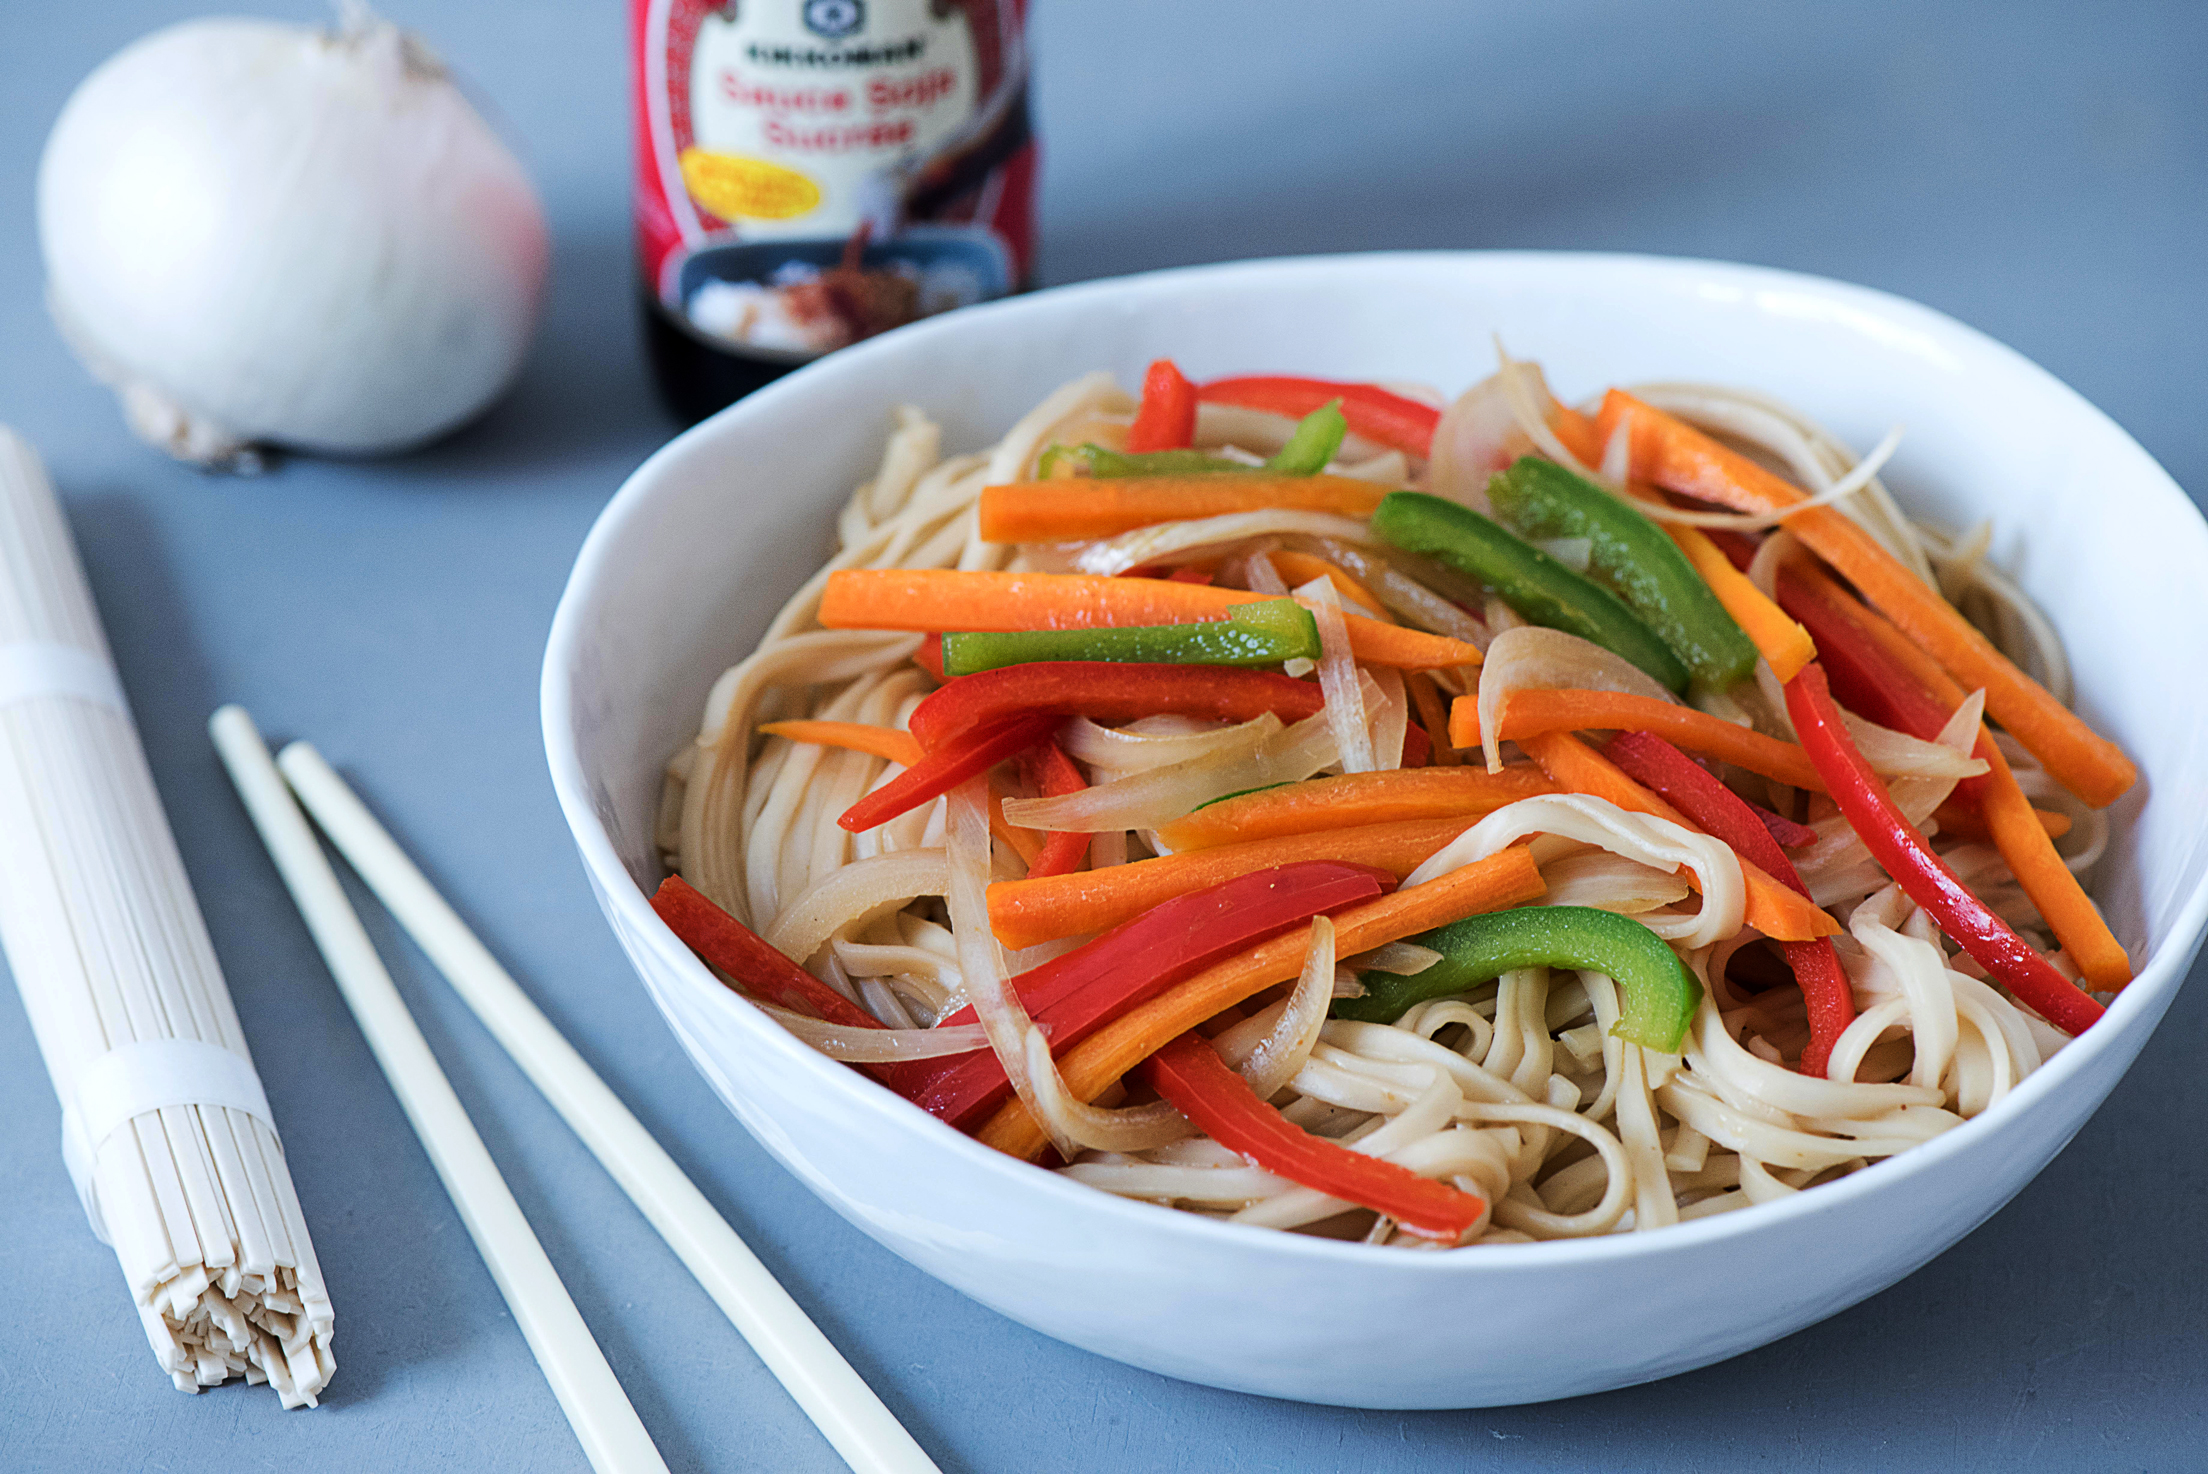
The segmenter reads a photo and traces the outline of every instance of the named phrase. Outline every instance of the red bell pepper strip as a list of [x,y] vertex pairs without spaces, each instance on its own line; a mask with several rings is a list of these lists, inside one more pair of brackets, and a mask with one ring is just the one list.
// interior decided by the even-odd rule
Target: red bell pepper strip
[[965,734],[1019,715],[1086,716],[1099,721],[1126,721],[1153,714],[1170,713],[1245,722],[1267,711],[1290,723],[1316,714],[1324,704],[1319,685],[1267,671],[1164,664],[1058,661],[1008,666],[953,679],[914,707],[908,729],[931,753]]
[[1197,411],[1197,389],[1169,358],[1152,361],[1145,376],[1140,406],[1128,434],[1126,449],[1130,454],[1189,448],[1193,442]]
[[943,661],[943,636],[941,632],[930,632],[924,636],[912,657],[914,663],[939,683],[946,680]]
[[[1394,885],[1393,877],[1368,867],[1329,861],[1310,861],[1259,872],[1167,901],[1061,957],[1013,978],[1012,985],[1033,1018],[1049,1027],[1053,1050],[1062,1053],[1107,1021],[1211,965],[1311,917],[1378,896]],[[1010,1094],[1000,1061],[990,1052],[922,1063],[911,1096],[924,1108],[955,1125],[999,1106]],[[970,1007],[942,1020],[945,1025],[975,1021]]]
[[[1714,775],[1663,739],[1646,732],[1625,732],[1612,739],[1604,751],[1614,764],[1667,800],[1697,826],[1806,898],[1810,892],[1759,814]],[[1801,1072],[1823,1078],[1834,1044],[1856,1015],[1850,985],[1829,937],[1777,944],[1803,992],[1811,1037],[1800,1058]]]
[[1060,718],[1046,713],[1026,713],[966,728],[953,740],[931,748],[925,758],[879,788],[861,797],[837,820],[840,826],[856,834],[871,829],[939,796],[1046,739],[1057,726]]
[[1937,925],[2025,1004],[2068,1033],[2081,1035],[2105,1010],[2043,959],[1965,886],[1894,803],[1847,733],[1821,664],[1812,662],[1785,687],[1789,716],[1837,806],[1873,857]]
[[1190,1032],[1173,1039],[1140,1067],[1145,1078],[1203,1132],[1265,1169],[1301,1185],[1393,1217],[1410,1233],[1454,1242],[1479,1221],[1487,1208],[1482,1199],[1389,1162],[1311,1134],[1287,1121],[1278,1110],[1257,1098],[1243,1077],[1227,1066],[1202,1036]]
[[1441,411],[1371,384],[1340,382],[1292,376],[1243,376],[1210,381],[1196,390],[1201,401],[1231,405],[1284,415],[1298,420],[1337,398],[1351,433],[1418,457],[1428,456]]
[[[1020,758],[1023,772],[1043,797],[1055,797],[1083,791],[1088,786],[1074,762],[1054,739],[1041,744]],[[1086,861],[1092,836],[1086,832],[1052,831],[1044,842],[1041,854],[1027,872],[1029,878],[1073,873]]]
[[1815,828],[1795,822],[1762,805],[1749,800],[1744,801],[1782,849],[1800,848],[1814,842],[1819,836]]
[[847,1027],[884,1028],[878,1020],[833,990],[715,904],[677,875],[664,880],[650,901],[656,913],[681,940],[707,962],[738,980],[747,990],[783,1008]]

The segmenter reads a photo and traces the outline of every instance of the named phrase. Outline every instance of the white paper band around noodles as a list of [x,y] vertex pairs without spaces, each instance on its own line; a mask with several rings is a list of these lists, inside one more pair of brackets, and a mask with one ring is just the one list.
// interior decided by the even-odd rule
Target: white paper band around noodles
[[18,701],[50,696],[75,696],[109,706],[128,715],[127,702],[115,670],[105,656],[75,646],[45,641],[0,642],[0,708]]
[[255,1116],[274,1127],[264,1089],[251,1062],[223,1046],[189,1039],[158,1039],[125,1043],[87,1063],[77,1076],[75,1099],[64,1106],[62,1126],[64,1159],[93,1230],[102,1242],[111,1242],[99,1204],[95,1175],[98,1153],[110,1135],[140,1114],[178,1106],[224,1106]]

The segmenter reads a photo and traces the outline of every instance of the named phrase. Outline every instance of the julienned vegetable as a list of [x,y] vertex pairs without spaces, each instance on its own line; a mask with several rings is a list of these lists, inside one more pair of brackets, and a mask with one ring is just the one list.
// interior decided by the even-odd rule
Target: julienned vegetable
[[187,21],[139,40],[103,64],[73,93],[48,140],[38,176],[39,225],[51,306],[65,336],[92,370],[116,389],[133,430],[153,444],[192,462],[250,470],[256,443],[352,455],[404,450],[458,426],[498,396],[518,368],[537,314],[549,249],[541,207],[523,169],[421,42],[359,8],[336,34],[256,19]]
[[872,829],[916,807],[943,796],[969,779],[981,776],[1000,763],[1014,758],[1048,738],[1059,723],[1053,714],[1029,712],[1002,721],[971,727],[934,748],[917,764],[852,804],[836,822],[853,834]]
[[1230,606],[1226,620],[1177,625],[1051,631],[946,633],[943,643],[943,666],[946,676],[957,677],[1006,666],[1049,661],[1094,661],[1243,667],[1276,665],[1292,659],[1317,659],[1321,653],[1317,629],[1311,614],[1286,598]]
[[1169,358],[1154,361],[1146,371],[1139,409],[1127,437],[1127,450],[1138,454],[1189,448],[1194,435],[1198,405],[1195,387]]
[[1241,1076],[1226,1066],[1201,1036],[1186,1033],[1157,1051],[1144,1066],[1144,1077],[1202,1131],[1260,1166],[1301,1185],[1393,1217],[1412,1233],[1454,1242],[1477,1223],[1487,1207],[1479,1198],[1302,1130],[1258,1098]]
[[1275,508],[1324,512],[1358,518],[1367,517],[1386,492],[1380,485],[1339,475],[1267,473],[1238,469],[1236,474],[1146,474],[1115,478],[1058,478],[988,487],[980,496],[978,533],[987,541],[1001,543],[1061,542],[1108,537],[1154,524]]
[[1623,501],[1555,463],[1527,456],[1491,479],[1486,492],[1500,520],[1522,536],[1535,539],[1585,538],[1591,543],[1590,567],[1674,653],[1703,687],[1723,691],[1752,675],[1759,652],[1676,544],[1657,525]]
[[1701,984],[1666,942],[1632,918],[1589,907],[1554,906],[1513,909],[1469,917],[1412,939],[1416,944],[1440,953],[1442,959],[1420,972],[1406,975],[1372,971],[1360,973],[1364,996],[1334,1001],[1334,1017],[1390,1024],[1416,1003],[1462,991],[1516,969],[1538,967],[1582,969],[1606,974],[1619,984],[1622,1012],[1612,1032],[1626,1041],[1663,1052],[1677,1052],[1702,996]]
[[1896,806],[1847,733],[1821,667],[1813,662],[1785,686],[1788,712],[1841,811],[1871,854],[1941,929],[2026,1004],[2070,1034],[2081,1033],[2102,1016],[2103,1008],[2058,972],[1967,888]]
[[1673,691],[1685,690],[1690,674],[1675,654],[1615,593],[1576,573],[1470,508],[1425,493],[1395,492],[1386,497],[1372,516],[1372,530],[1396,548],[1430,557],[1485,585],[1526,620],[1577,635],[1616,653]]

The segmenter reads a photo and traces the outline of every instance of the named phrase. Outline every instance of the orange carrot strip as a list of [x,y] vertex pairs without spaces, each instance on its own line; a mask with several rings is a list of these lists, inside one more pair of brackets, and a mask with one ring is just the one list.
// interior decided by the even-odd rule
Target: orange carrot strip
[[1269,552],[1268,557],[1285,582],[1292,587],[1299,587],[1315,578],[1328,577],[1340,598],[1361,606],[1368,615],[1382,622],[1393,624],[1396,620],[1364,584],[1331,562],[1313,555],[1289,549],[1276,549]]
[[[2129,959],[2080,882],[2056,851],[2052,840],[2069,829],[2064,816],[2050,815],[2063,827],[2053,830],[2026,799],[2009,764],[1983,723],[1972,753],[1988,762],[1990,771],[1978,783],[1985,835],[1993,842],[2030,900],[2095,990],[2120,988],[2133,977]],[[1835,603],[1887,654],[1951,711],[1965,699],[1963,689],[1898,627],[1806,563],[1789,564],[1787,576],[1804,578]]]
[[1550,428],[1567,449],[1589,469],[1599,469],[1603,460],[1605,442],[1595,420],[1570,407],[1558,406],[1551,415]]
[[1236,474],[1087,478],[1015,483],[986,487],[979,498],[979,536],[994,543],[1062,542],[1101,538],[1161,523],[1277,508],[1329,512],[1355,518],[1368,518],[1388,489],[1368,481],[1323,473],[1309,476]]
[[1159,828],[1159,837],[1177,853],[1207,850],[1247,842],[1378,824],[1468,816],[1476,818],[1524,798],[1557,792],[1556,784],[1531,765],[1513,765],[1494,775],[1477,766],[1412,769],[1339,775],[1259,790],[1211,804]]
[[[1934,813],[1941,834],[1991,843],[1993,836],[1982,810],[1951,800],[1938,806]],[[2035,808],[2033,813],[2050,840],[2060,840],[2073,826],[2069,817],[2059,812]]]
[[1047,836],[1041,832],[1011,824],[1003,813],[1003,802],[1007,794],[1000,781],[993,777],[988,782],[988,808],[989,826],[992,834],[1001,839],[1019,856],[1024,864],[1032,868],[1041,856]]
[[[1514,742],[1546,732],[1589,730],[1646,731],[1662,737],[1681,748],[1729,763],[1793,786],[1823,793],[1823,782],[1801,748],[1692,708],[1637,695],[1597,691],[1525,689],[1511,692],[1504,700],[1498,736]],[[1452,719],[1452,740],[1478,741],[1477,699],[1468,695],[1457,700]]]
[[1429,764],[1442,767],[1457,767],[1461,761],[1458,748],[1452,743],[1447,712],[1439,692],[1428,673],[1411,671],[1406,677],[1406,688],[1410,695],[1420,724],[1427,732],[1431,746]]
[[2121,989],[2133,976],[2130,959],[2073,873],[2068,869],[2016,780],[2004,754],[1983,728],[1974,752],[1990,764],[1989,780],[1982,789],[1982,810],[1993,841],[2027,895],[2094,990]]
[[[1618,769],[1614,764],[1566,732],[1559,731],[1528,737],[1520,742],[1558,783],[1568,790],[1606,799],[1620,808],[1660,817],[1699,833],[1677,810]],[[1842,928],[1830,915],[1744,858],[1741,863],[1747,894],[1745,923],[1777,941],[1802,941],[1839,934]],[[1699,890],[1698,879],[1689,871],[1684,878]]]
[[792,741],[855,750],[909,767],[920,761],[925,754],[917,740],[903,730],[854,722],[819,720],[788,720],[763,725],[759,730],[764,734],[782,737]]
[[[1248,591],[1151,578],[932,569],[844,569],[829,575],[818,614],[823,627],[928,631],[1007,631],[1168,624],[1225,618],[1227,608],[1257,598]],[[1367,663],[1410,670],[1479,665],[1481,653],[1469,643],[1345,613],[1353,654]]]
[[991,928],[1003,944],[1019,949],[1068,936],[1105,931],[1176,895],[1205,889],[1248,874],[1301,860],[1334,860],[1392,871],[1400,880],[1476,821],[1473,815],[1369,825],[1232,844],[1077,873],[994,883],[987,888]]
[[[1078,1100],[1093,1101],[1105,1088],[1173,1038],[1274,985],[1299,976],[1309,938],[1303,929],[1292,930],[1194,975],[1100,1028],[1057,1060],[1067,1088]],[[1363,903],[1334,916],[1337,951],[1346,957],[1476,914],[1521,905],[1538,898],[1546,888],[1525,846],[1515,846],[1426,883]],[[1044,1134],[1019,1100],[1010,1101],[977,1133],[981,1142],[1018,1157],[1033,1159],[1046,1143]]]
[[[1833,507],[1820,505],[1787,520],[1786,525],[1964,686],[1985,688],[1989,713],[2026,746],[2058,780],[2094,808],[2106,806],[2136,783],[2137,770],[2127,757],[2012,663],[1956,611],[1858,526]],[[1630,415],[1635,473],[1669,490],[1747,512],[1778,511],[1806,499],[1805,493],[1742,455],[1617,389],[1607,394],[1597,430],[1606,437],[1622,417]]]

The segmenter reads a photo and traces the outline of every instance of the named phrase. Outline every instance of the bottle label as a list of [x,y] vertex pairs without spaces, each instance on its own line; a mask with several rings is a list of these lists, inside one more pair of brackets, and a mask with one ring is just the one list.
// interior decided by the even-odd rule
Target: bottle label
[[916,316],[1016,289],[1031,275],[1035,156],[1027,118],[1024,0],[636,0],[637,222],[642,266],[663,310],[723,348],[801,359]]

